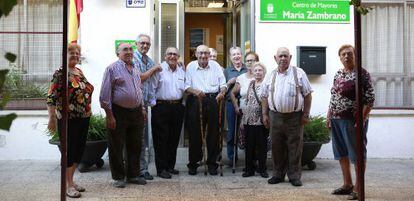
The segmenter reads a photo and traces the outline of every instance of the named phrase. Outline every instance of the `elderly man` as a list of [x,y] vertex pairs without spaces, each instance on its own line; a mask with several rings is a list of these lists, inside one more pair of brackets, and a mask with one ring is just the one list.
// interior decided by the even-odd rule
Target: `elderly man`
[[179,174],[178,170],[174,170],[178,145],[182,127],[184,111],[184,107],[182,101],[184,90],[185,72],[178,62],[180,56],[177,48],[173,47],[167,47],[165,54],[165,61],[161,65],[162,71],[154,75],[151,79],[151,90],[155,94],[150,101],[153,106],[151,120],[153,141],[155,153],[155,163],[158,176],[165,179],[170,179],[172,174]]
[[[232,102],[230,96],[229,92],[226,97],[226,115],[228,126],[228,130],[226,138],[227,144],[227,156],[229,160],[228,166],[235,168],[236,162],[238,158],[236,142],[234,140],[240,120],[235,119],[237,116]],[[227,82],[227,87],[230,93],[236,82],[236,78],[242,74],[247,72],[247,68],[242,61],[242,51],[240,47],[231,47],[229,51],[230,55],[231,65],[224,70],[224,74]]]
[[[196,54],[197,60],[189,63],[187,67],[185,85],[185,89],[189,94],[187,102],[186,127],[189,133],[189,162],[187,166],[189,169],[189,174],[193,175],[197,174],[197,168],[203,156],[202,147],[202,141],[201,124],[201,120],[200,116],[202,115],[203,134],[206,127],[208,132],[205,137],[207,150],[207,164],[210,175],[217,175],[217,169],[218,165],[216,161],[220,152],[219,147],[219,133],[219,111],[218,102],[224,98],[226,91],[226,87],[225,78],[222,69],[218,63],[209,59],[209,51],[208,47],[204,45],[199,45],[196,50]],[[202,114],[200,114],[200,110],[202,107]]]
[[[137,50],[134,54],[134,62],[138,64],[140,72],[140,76],[142,83],[142,88],[144,104],[146,111],[148,111],[149,101],[154,95],[154,94],[150,92],[149,87],[149,78],[161,70],[160,66],[155,64],[153,60],[147,56],[147,54],[150,48],[151,44],[150,40],[150,36],[144,34],[140,34],[136,40]],[[145,123],[144,128],[142,142],[140,160],[140,176],[148,180],[152,180],[153,178],[148,171],[148,164],[145,158],[145,150],[148,145],[148,138],[149,134],[148,129],[148,125],[149,124]]]
[[[143,126],[146,116],[145,108],[143,106],[143,98],[142,96],[140,74],[137,66],[133,61],[133,50],[131,45],[123,43],[117,49],[117,54],[120,59],[106,68],[103,79],[100,96],[100,101],[101,107],[106,111],[106,123],[108,130],[108,145],[110,168],[115,187],[121,188],[125,188],[125,177],[128,182],[142,185],[147,184],[145,180],[139,177],[139,169],[140,165],[138,160],[141,148]],[[125,154],[126,158],[123,157],[123,152],[125,144]]]
[[312,98],[311,93],[313,92],[308,79],[304,71],[300,68],[289,65],[292,57],[287,48],[283,47],[278,49],[274,57],[278,67],[267,75],[262,85],[262,90],[261,94],[262,100],[262,105],[263,121],[266,127],[270,127],[270,134],[272,139],[273,177],[268,180],[268,184],[276,184],[284,181],[286,173],[292,186],[301,186],[301,161],[303,138],[303,127],[308,121]]

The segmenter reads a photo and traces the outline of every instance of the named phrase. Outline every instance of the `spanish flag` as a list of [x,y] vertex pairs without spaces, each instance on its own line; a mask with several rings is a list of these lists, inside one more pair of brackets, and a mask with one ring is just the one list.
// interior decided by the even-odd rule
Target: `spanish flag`
[[78,39],[78,30],[80,22],[80,13],[82,12],[83,8],[83,0],[68,0],[70,1],[69,4],[69,30],[68,39],[69,43],[76,43]]

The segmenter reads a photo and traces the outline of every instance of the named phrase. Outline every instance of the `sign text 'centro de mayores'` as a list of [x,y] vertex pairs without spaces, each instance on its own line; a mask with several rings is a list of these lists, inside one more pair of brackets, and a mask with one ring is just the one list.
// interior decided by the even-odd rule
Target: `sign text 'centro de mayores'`
[[260,11],[260,21],[265,22],[306,22],[329,23],[350,23],[350,5],[348,0],[279,0],[261,0]]

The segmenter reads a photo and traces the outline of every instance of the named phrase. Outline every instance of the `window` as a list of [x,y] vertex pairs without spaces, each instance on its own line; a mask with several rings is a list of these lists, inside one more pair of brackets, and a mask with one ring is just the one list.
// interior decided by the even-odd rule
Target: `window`
[[[34,0],[28,1],[18,0],[18,5],[16,5],[8,16],[0,18],[0,51],[2,56],[6,52],[11,52],[17,55],[17,59],[15,63],[10,64],[6,59],[0,56],[0,68],[7,68],[11,69],[15,79],[19,81],[21,86],[13,90],[12,97],[16,99],[35,98],[45,98],[44,93],[42,95],[39,91],[46,92],[53,73],[58,68],[61,66],[62,39],[62,2],[58,0]],[[8,103],[9,109],[41,109],[46,108],[44,99],[42,106],[36,105],[31,101],[25,101],[25,105],[13,106],[13,103]]]
[[414,3],[406,2],[398,3],[368,3],[364,4],[374,9],[365,16],[362,16],[362,65],[370,72],[375,89],[376,99],[374,106],[376,108],[396,108],[394,109],[403,108],[414,109]]

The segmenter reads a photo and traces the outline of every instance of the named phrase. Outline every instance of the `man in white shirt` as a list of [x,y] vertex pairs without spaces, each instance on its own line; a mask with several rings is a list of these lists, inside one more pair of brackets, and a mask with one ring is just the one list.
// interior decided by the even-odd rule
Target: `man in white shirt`
[[193,175],[197,174],[197,168],[203,157],[202,147],[202,143],[200,123],[200,107],[199,100],[201,102],[203,122],[202,123],[204,132],[207,128],[208,133],[204,136],[206,140],[207,154],[207,164],[210,175],[217,175],[217,158],[220,152],[219,147],[219,133],[219,111],[218,102],[223,100],[227,89],[223,72],[219,64],[215,61],[209,60],[209,51],[208,47],[204,45],[199,45],[196,50],[196,54],[197,60],[189,63],[186,68],[185,91],[190,94],[187,100],[186,127],[189,133],[189,162],[187,166],[189,169],[189,174]]
[[182,102],[184,91],[185,72],[179,64],[178,60],[180,56],[177,48],[173,47],[167,47],[165,54],[165,61],[161,65],[162,70],[153,76],[152,76],[150,81],[151,83],[150,89],[152,94],[155,94],[150,101],[150,105],[152,106],[152,114],[151,121],[153,140],[155,155],[155,162],[157,174],[160,178],[169,179],[171,178],[171,174],[179,174],[179,171],[174,169],[176,159],[177,149],[183,121],[184,109]]
[[287,173],[290,183],[294,186],[302,186],[301,177],[301,162],[303,138],[303,127],[308,121],[312,98],[311,94],[313,91],[305,72],[300,68],[294,66],[290,66],[290,62],[292,57],[288,49],[284,47],[278,49],[274,57],[278,67],[270,73],[266,75],[265,79],[262,85],[262,90],[261,94],[262,100],[262,105],[263,121],[266,127],[270,128],[270,134],[272,139],[273,177],[268,180],[268,184],[275,184],[283,182]]

